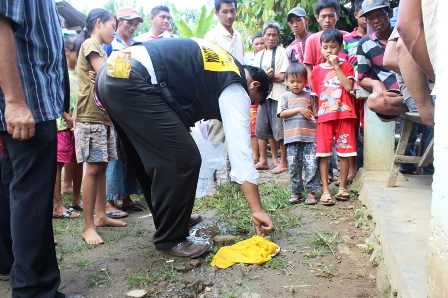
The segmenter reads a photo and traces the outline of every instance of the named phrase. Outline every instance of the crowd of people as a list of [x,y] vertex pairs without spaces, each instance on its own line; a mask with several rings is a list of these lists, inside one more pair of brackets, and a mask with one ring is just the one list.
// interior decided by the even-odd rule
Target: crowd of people
[[[189,132],[196,122],[207,120],[206,138],[211,142],[226,142],[227,177],[239,186],[247,202],[257,234],[265,235],[274,229],[273,221],[263,208],[258,188],[260,170],[269,170],[274,174],[288,171],[290,178],[288,203],[334,205],[336,200],[345,201],[350,199],[348,187],[362,163],[357,157],[362,137],[364,99],[356,96],[361,87],[371,92],[366,105],[383,121],[395,121],[401,113],[419,111],[424,121],[432,126],[434,119],[434,98],[431,94],[435,79],[432,63],[435,58],[411,40],[422,40],[422,35],[412,34],[403,23],[411,15],[421,19],[423,15],[414,12],[408,2],[399,8],[396,30],[390,23],[393,13],[387,0],[355,0],[354,13],[358,26],[350,33],[335,27],[342,11],[338,0],[318,0],[314,12],[322,31],[313,34],[306,29],[310,15],[302,8],[296,7],[288,12],[286,20],[296,39],[285,48],[280,44],[281,26],[277,21],[266,21],[261,31],[250,37],[242,35],[233,27],[238,8],[236,0],[215,0],[215,13],[219,22],[203,38],[184,39],[172,34],[171,13],[165,5],[153,7],[150,14],[151,30],[135,37],[139,24],[145,21],[134,7],[121,7],[115,14],[99,7],[88,12],[85,26],[79,33],[64,29],[53,1],[31,0],[19,5],[13,0],[0,7],[0,32],[4,39],[0,46],[0,207],[0,273],[9,278],[14,297],[69,297],[58,291],[60,277],[54,245],[52,219],[75,219],[83,212],[84,227],[81,237],[89,246],[105,243],[96,229],[103,226],[124,227],[128,211],[142,211],[145,205],[130,196],[142,194],[152,214],[156,230],[153,241],[156,248],[176,256],[196,258],[210,250],[210,244],[188,240],[189,228],[201,220],[200,215],[192,213],[202,156]],[[329,186],[335,164],[339,164],[338,192],[332,196]],[[68,207],[63,204],[61,193],[70,193],[72,198]],[[426,137],[432,133],[428,126],[422,124],[420,128]],[[245,52],[245,40],[250,40],[253,52]],[[268,161],[268,143],[272,154],[272,168]]]

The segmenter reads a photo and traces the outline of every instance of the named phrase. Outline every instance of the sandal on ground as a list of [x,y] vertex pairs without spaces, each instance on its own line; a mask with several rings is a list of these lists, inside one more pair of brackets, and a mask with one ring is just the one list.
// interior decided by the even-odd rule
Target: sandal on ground
[[[116,210],[109,212],[106,214],[109,218],[116,219],[124,218],[128,216],[128,213],[127,213],[122,210]],[[118,214],[123,213],[125,214],[120,215]]]
[[330,206],[335,205],[335,202],[331,196],[331,194],[327,192],[326,193],[322,193],[320,200],[321,204],[323,205]]
[[313,205],[317,204],[317,201],[314,195],[315,194],[309,193],[308,193],[305,199],[304,205]]
[[302,199],[300,195],[296,194],[292,194],[288,202],[288,203],[292,204],[296,204],[300,202],[301,198]]
[[79,205],[75,205],[71,204],[69,206],[70,209],[78,210],[79,211],[83,211],[83,206],[82,201]]
[[350,199],[350,194],[346,188],[339,188],[337,195],[335,196],[336,200],[342,201],[346,201]]
[[122,210],[125,211],[129,210],[136,211],[142,211],[144,206],[142,205],[140,201],[136,200],[137,201],[132,201],[134,202],[126,206],[122,206]]
[[[70,208],[71,209],[68,209],[60,215],[53,214],[53,218],[58,219],[71,219],[78,218],[80,215],[78,213],[74,212],[74,210]],[[72,214],[73,211],[73,216]]]

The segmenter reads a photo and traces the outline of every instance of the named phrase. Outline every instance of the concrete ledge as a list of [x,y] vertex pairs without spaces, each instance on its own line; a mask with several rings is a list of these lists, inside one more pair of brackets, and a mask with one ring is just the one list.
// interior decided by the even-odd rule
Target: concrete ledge
[[392,293],[396,293],[398,297],[427,297],[426,283],[427,279],[427,259],[429,238],[430,234],[431,204],[432,189],[431,191],[432,176],[423,176],[405,175],[406,180],[398,178],[396,188],[387,188],[388,172],[367,172],[361,171],[356,179],[359,183],[359,197],[368,209],[375,224],[375,233],[381,246],[384,264],[388,267],[386,271],[390,273],[389,280]]

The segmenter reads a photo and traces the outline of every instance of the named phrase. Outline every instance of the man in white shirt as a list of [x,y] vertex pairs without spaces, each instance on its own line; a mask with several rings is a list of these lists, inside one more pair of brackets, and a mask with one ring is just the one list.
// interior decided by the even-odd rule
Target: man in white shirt
[[170,12],[168,7],[162,5],[158,5],[151,10],[150,17],[150,21],[152,24],[151,28],[148,32],[135,37],[135,41],[142,42],[155,39],[164,38],[170,38],[173,36],[167,31],[170,25],[171,17]]
[[237,4],[236,0],[217,0],[215,3],[215,15],[219,18],[219,23],[204,36],[204,39],[209,40],[217,44],[222,47],[233,56],[242,64],[244,60],[244,43],[240,33],[233,27],[233,25],[237,11]]
[[[204,39],[214,42],[223,48],[241,63],[244,63],[244,43],[240,33],[233,27],[237,11],[237,0],[215,0],[215,15],[219,18],[219,23],[204,36]],[[216,119],[211,119],[209,122],[208,139],[217,142],[224,142],[225,138],[222,122]],[[227,174],[229,174],[230,170],[229,162],[227,162]]]
[[[283,124],[282,119],[277,117],[277,112],[278,100],[281,94],[287,90],[284,82],[285,78],[285,72],[289,65],[285,48],[278,45],[280,34],[280,25],[274,21],[268,21],[263,26],[262,35],[266,42],[266,49],[256,54],[255,61],[255,66],[262,68],[267,74],[272,86],[271,91],[265,103],[261,104],[258,109],[256,123],[256,135],[259,139],[260,161],[256,165],[256,169],[263,170],[269,169],[267,158],[267,143],[270,138],[273,138],[280,144],[281,156],[279,164],[270,172],[277,174],[288,170],[286,159],[286,148],[283,143]],[[277,150],[277,146],[271,149],[273,157]]]

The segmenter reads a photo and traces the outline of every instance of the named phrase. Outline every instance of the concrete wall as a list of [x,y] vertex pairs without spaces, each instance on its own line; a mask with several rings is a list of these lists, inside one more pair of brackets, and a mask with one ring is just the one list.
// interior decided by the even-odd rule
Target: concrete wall
[[[435,158],[434,162],[435,168],[435,172],[432,186],[433,190],[431,214],[432,218],[430,225],[431,233],[429,241],[428,260],[428,297],[448,297],[448,140],[446,132],[448,125],[448,57],[446,53],[446,34],[442,33],[448,29],[448,1],[444,0],[438,0],[438,9],[438,43],[437,84],[437,96],[435,118],[435,146],[434,150]],[[415,198],[424,200],[426,198]]]

